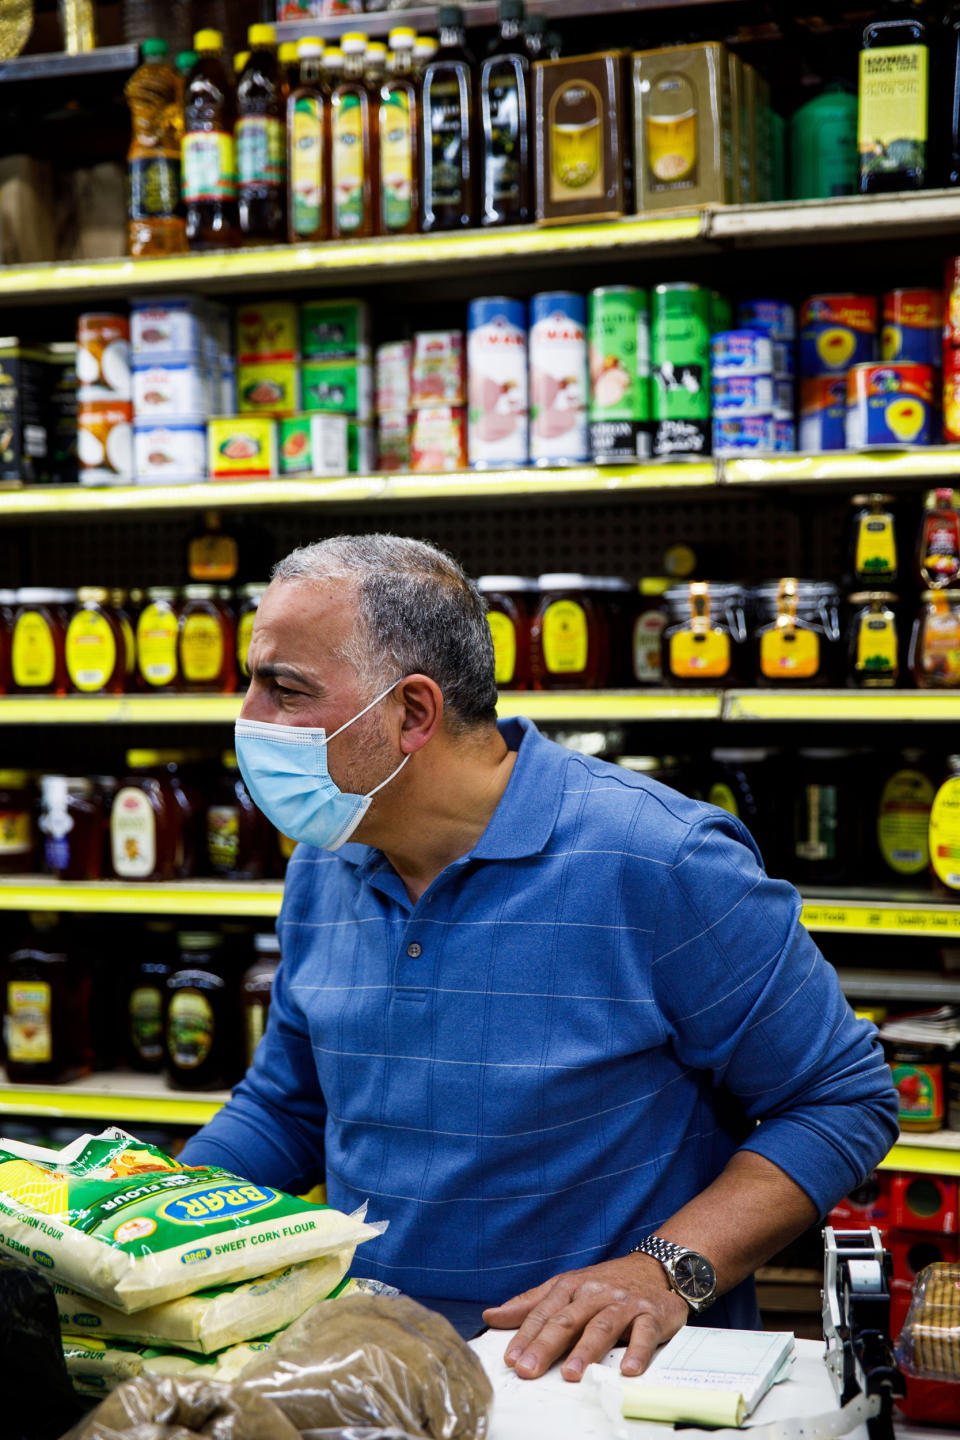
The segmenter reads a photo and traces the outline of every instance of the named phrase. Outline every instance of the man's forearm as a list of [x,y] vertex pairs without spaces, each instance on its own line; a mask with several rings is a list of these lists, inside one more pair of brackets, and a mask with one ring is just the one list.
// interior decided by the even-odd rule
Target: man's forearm
[[716,1267],[719,1293],[724,1293],[743,1280],[818,1219],[817,1207],[803,1189],[775,1164],[755,1152],[743,1150],[735,1153],[716,1180],[659,1227],[657,1233],[667,1239],[703,1253]]

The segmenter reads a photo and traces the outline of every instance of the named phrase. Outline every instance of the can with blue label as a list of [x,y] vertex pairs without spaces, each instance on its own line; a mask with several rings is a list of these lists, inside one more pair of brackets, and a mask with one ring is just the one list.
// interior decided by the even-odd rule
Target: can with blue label
[[738,304],[736,314],[736,324],[738,328],[755,330],[767,335],[774,341],[793,342],[796,337],[796,316],[794,307],[783,301],[764,299],[750,299]]
[[898,289],[885,294],[883,298],[883,322],[881,334],[881,360],[914,362],[940,368],[942,364],[943,301],[941,291],[922,289]]
[[804,378],[800,385],[800,404],[799,437],[801,450],[806,453],[819,454],[846,449],[846,399],[847,379],[845,374]]
[[591,387],[589,411],[591,456],[595,463],[623,463],[650,455],[650,326],[649,293],[628,285],[597,288],[588,295],[588,349]]
[[471,468],[486,469],[526,466],[529,459],[529,422],[527,332],[527,308],[525,302],[507,297],[483,297],[471,301],[468,312],[467,358],[468,426],[468,457]]
[[529,366],[530,394],[530,459],[538,466],[583,464],[588,459],[587,399],[588,393],[587,319],[585,297],[577,292],[559,291],[535,294],[530,301]]
[[772,413],[713,420],[713,445],[714,455],[720,457],[747,457],[772,454],[775,449],[775,422]]
[[802,304],[800,314],[800,373],[803,380],[825,375],[845,374],[854,365],[875,361],[877,354],[878,307],[875,297],[843,293],[812,296]]
[[890,362],[885,364],[869,364],[853,367],[847,377],[847,447],[856,449],[875,448],[896,449],[930,445],[933,439],[933,411],[935,387],[934,367],[907,362]]
[[774,346],[770,337],[754,330],[738,329],[716,333],[711,339],[711,374],[714,381],[736,377],[774,377]]
[[770,376],[735,375],[728,378],[714,378],[712,385],[714,419],[724,419],[775,413],[775,383]]

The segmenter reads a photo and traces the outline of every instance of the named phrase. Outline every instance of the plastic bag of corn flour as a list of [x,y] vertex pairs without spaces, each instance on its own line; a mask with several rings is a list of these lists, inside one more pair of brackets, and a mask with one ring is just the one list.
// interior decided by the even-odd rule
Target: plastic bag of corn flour
[[51,1279],[129,1313],[205,1289],[266,1274],[291,1264],[333,1254],[375,1236],[380,1231],[337,1210],[303,1201],[268,1186],[260,1186],[215,1167],[184,1167],[157,1148],[142,1143],[115,1127],[95,1136],[83,1135],[63,1150],[55,1151],[0,1139],[0,1252],[47,1272]]
[[101,1398],[125,1381],[146,1374],[156,1376],[184,1376],[188,1378],[204,1378],[227,1382],[234,1380],[253,1359],[261,1357],[268,1347],[269,1339],[233,1346],[214,1356],[197,1356],[154,1347],[141,1347],[119,1342],[63,1337],[63,1352],[67,1370],[74,1390],[83,1395]]

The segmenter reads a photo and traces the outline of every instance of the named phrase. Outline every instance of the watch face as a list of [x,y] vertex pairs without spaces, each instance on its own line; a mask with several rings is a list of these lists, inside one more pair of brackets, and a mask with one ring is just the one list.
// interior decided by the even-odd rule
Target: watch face
[[675,1262],[673,1272],[674,1282],[680,1294],[687,1300],[698,1303],[706,1300],[713,1295],[716,1285],[716,1274],[712,1265],[702,1256],[690,1250],[679,1256]]

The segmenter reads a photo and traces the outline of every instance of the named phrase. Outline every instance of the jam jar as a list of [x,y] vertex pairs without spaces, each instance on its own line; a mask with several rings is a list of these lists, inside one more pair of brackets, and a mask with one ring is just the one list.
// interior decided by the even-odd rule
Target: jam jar
[[535,608],[539,588],[537,580],[527,577],[507,575],[484,575],[475,582],[484,600],[493,643],[495,667],[495,683],[499,689],[526,690],[531,684],[530,650],[531,608]]
[[859,591],[847,596],[851,611],[847,629],[848,680],[851,685],[867,688],[891,688],[897,684],[899,673],[899,643],[896,610],[897,595],[887,591]]
[[65,641],[66,666],[72,690],[81,693],[97,693],[122,694],[126,685],[127,652],[125,638],[120,621],[110,602],[108,589],[98,587],[82,587],[77,592],[76,606],[68,622]]
[[191,780],[182,773],[190,758],[186,752],[171,750],[130,750],[126,757],[128,770],[115,795],[110,817],[111,856],[113,872],[120,880],[165,881],[189,877],[195,873],[198,853],[198,826],[202,818],[202,800]]
[[0,770],[0,875],[28,874],[34,867],[35,840],[34,825],[34,796],[27,771],[16,769]]
[[743,590],[734,584],[700,581],[671,586],[666,592],[667,622],[663,636],[663,668],[665,681],[672,685],[688,686],[720,681],[728,684],[737,682],[743,674],[743,653],[747,637]]
[[874,492],[852,496],[851,504],[855,509],[852,526],[851,547],[851,569],[855,584],[878,587],[895,583],[898,575],[898,550],[893,509],[894,497],[890,494]]
[[68,682],[65,649],[68,609],[75,601],[75,591],[67,589],[36,587],[25,587],[16,592],[11,649],[11,664],[13,689],[23,692],[62,695],[67,694]]
[[257,582],[244,585],[235,593],[236,623],[236,660],[238,677],[245,683],[249,680],[249,670],[247,664],[247,655],[251,641],[254,621],[261,600],[267,588],[267,582]]
[[909,655],[909,667],[918,688],[954,688],[960,685],[960,590],[927,590],[921,596],[920,607],[912,630]]
[[152,693],[176,690],[178,681],[178,642],[179,612],[176,589],[168,587],[151,587],[146,590],[145,602],[137,618],[135,626],[137,678],[140,689]]
[[211,585],[195,584],[185,586],[179,619],[178,656],[181,690],[189,692],[233,693],[237,682],[235,620],[229,601],[230,591],[222,591]]
[[838,682],[840,670],[840,651],[839,599],[836,585],[788,577],[755,587],[750,591],[757,683],[761,685],[822,686]]
[[601,688],[608,680],[610,645],[610,627],[609,612],[584,575],[564,572],[542,574],[538,581],[539,597],[531,625],[531,668],[534,690]]

